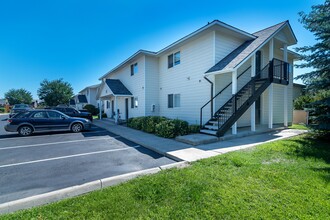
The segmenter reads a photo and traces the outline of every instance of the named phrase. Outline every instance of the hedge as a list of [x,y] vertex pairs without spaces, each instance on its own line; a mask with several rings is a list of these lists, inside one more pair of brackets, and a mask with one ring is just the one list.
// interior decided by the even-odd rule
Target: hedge
[[93,115],[98,115],[99,113],[99,109],[94,106],[95,105],[88,104],[84,106],[85,111],[86,110]]
[[128,119],[127,126],[135,129],[144,131],[149,133],[153,133],[157,135],[158,136],[168,138],[173,138],[180,135],[185,135],[191,133],[195,133],[199,132],[199,125],[198,127],[198,131],[196,125],[191,125],[189,126],[188,122],[182,120],[176,119],[169,119],[164,117],[156,116],[147,116],[145,117],[137,117]]

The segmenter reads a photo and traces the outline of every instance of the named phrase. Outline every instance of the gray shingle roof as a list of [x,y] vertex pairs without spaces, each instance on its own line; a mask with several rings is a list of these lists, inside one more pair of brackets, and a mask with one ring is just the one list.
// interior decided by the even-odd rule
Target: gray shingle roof
[[106,79],[106,83],[113,93],[115,95],[132,95],[132,94],[123,84],[120,80],[116,79]]
[[239,65],[246,58],[252,53],[256,50],[266,41],[279,29],[285,24],[288,22],[286,21],[278,24],[265,29],[259,31],[253,34],[253,35],[257,36],[257,38],[253,40],[247,41],[245,42],[216,64],[212,67],[205,73],[207,73],[224,70],[227,69],[233,69]]
[[77,96],[79,103],[88,103],[87,100],[86,96],[84,95],[78,95],[78,98]]

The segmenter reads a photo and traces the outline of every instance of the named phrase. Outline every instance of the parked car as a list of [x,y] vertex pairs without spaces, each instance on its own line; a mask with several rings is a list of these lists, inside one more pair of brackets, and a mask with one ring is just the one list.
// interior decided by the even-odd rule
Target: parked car
[[8,119],[8,123],[4,127],[7,132],[18,132],[22,136],[30,136],[33,132],[48,131],[70,130],[73,132],[80,132],[83,130],[89,130],[91,127],[91,123],[88,119],[82,118],[70,117],[58,111],[54,110],[44,109],[38,110],[31,110],[15,114],[13,117]]
[[91,113],[87,112],[82,112],[78,110],[71,107],[54,107],[53,109],[61,112],[71,117],[77,117],[89,119],[91,121],[93,121],[93,118]]
[[24,112],[32,109],[29,105],[25,104],[15,104],[11,110],[9,116],[10,118],[14,115],[20,112]]

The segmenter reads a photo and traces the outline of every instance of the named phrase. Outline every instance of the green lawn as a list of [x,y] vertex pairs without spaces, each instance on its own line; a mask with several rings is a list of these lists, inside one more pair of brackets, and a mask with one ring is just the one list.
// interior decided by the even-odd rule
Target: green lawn
[[304,130],[308,130],[307,126],[303,124],[293,124],[287,128],[291,129],[295,129]]
[[57,203],[0,217],[2,219],[330,219],[330,147],[327,142],[309,138],[306,134],[295,138],[264,144],[252,149],[234,152],[203,160],[194,163],[188,168],[163,171],[155,175],[142,177],[121,185],[105,189],[72,199],[68,199]]

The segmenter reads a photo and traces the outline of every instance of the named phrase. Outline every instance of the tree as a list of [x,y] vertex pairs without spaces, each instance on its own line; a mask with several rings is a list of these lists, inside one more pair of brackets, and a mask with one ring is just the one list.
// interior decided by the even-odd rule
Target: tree
[[30,92],[26,90],[21,88],[22,89],[10,89],[6,94],[5,92],[5,97],[8,101],[10,105],[21,104],[31,104],[33,98]]
[[[312,71],[296,77],[296,79],[301,79],[307,86],[307,95],[315,96],[319,93],[324,93],[325,91],[329,91],[330,87],[330,0],[325,0],[324,4],[316,5],[312,6],[311,12],[307,14],[303,12],[298,13],[301,17],[299,21],[303,24],[305,28],[313,33],[317,42],[313,45],[296,48],[297,52],[301,52],[301,57],[304,62],[296,66],[299,68],[313,67]],[[330,131],[330,101],[329,103],[330,97],[328,92],[327,95],[321,100],[310,103],[309,107],[311,108],[311,116],[313,114],[312,127],[318,130],[326,130]]]
[[59,104],[64,104],[69,103],[70,98],[73,96],[73,88],[72,88],[70,83],[66,82],[63,81],[63,79],[59,79],[51,81],[49,81],[46,79],[40,83],[40,87],[37,92],[40,99],[44,101],[46,105],[51,106],[55,106]]

